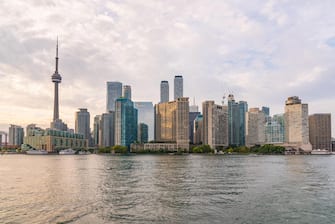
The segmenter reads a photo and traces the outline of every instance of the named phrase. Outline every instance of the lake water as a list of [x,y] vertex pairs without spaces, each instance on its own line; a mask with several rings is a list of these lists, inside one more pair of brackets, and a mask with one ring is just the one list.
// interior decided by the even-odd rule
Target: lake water
[[226,156],[192,155],[179,156],[165,155],[112,156],[94,155],[45,156],[13,155],[0,155],[0,223],[335,223],[335,156]]

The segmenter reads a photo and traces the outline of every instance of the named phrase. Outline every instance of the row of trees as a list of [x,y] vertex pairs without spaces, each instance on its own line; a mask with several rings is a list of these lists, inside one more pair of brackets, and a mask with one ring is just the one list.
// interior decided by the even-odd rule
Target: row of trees
[[[251,153],[260,154],[284,154],[285,150],[285,147],[272,145],[271,144],[261,145],[251,147],[243,146],[222,148],[224,149],[220,150],[222,153],[233,154],[231,153],[242,154],[247,154]],[[190,149],[190,153],[214,153],[214,149],[213,149],[208,145],[200,145],[202,146],[198,146],[192,147]]]
[[128,153],[128,148],[126,146],[116,145],[115,146],[109,147],[103,147],[98,149],[98,153],[114,153],[112,152],[117,153],[124,154]]

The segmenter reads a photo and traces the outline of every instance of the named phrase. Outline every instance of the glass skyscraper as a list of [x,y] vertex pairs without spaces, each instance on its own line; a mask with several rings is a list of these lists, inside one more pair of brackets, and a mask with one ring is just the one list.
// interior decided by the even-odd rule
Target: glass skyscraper
[[126,146],[129,148],[131,143],[133,143],[138,140],[137,139],[138,118],[137,109],[134,108],[134,105],[132,101],[128,99],[124,98],[120,98],[116,100],[115,107],[115,145],[121,145]]

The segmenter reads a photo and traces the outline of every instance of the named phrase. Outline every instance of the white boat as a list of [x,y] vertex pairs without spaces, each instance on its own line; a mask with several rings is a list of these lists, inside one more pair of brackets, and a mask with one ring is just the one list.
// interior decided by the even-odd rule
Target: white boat
[[90,151],[79,151],[78,154],[81,155],[87,155],[91,154]]
[[312,150],[311,153],[313,155],[329,155],[332,153],[328,150],[324,149],[314,149],[316,150]]
[[59,154],[62,155],[72,155],[76,153],[76,151],[70,148],[69,149],[65,149],[60,151]]
[[45,150],[39,150],[29,149],[31,150],[27,150],[26,153],[26,154],[33,155],[44,155],[49,153]]

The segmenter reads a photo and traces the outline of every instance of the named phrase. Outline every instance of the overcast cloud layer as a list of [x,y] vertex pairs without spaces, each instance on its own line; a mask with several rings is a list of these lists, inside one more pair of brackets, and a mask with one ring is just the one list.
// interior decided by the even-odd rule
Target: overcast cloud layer
[[213,100],[221,104],[222,96],[233,92],[235,99],[248,101],[249,107],[269,106],[272,114],[284,112],[284,101],[288,96],[297,95],[309,106],[310,113],[329,112],[334,116],[335,108],[334,100],[335,68],[335,0],[279,0],[273,1],[255,0],[167,1],[117,1],[45,1],[41,0],[19,1],[0,1],[0,80],[1,86],[0,129],[7,131],[9,123],[25,126],[30,123],[35,123],[43,127],[48,127],[52,117],[53,107],[53,85],[50,78],[54,71],[55,43],[58,34],[60,43],[59,55],[60,59],[59,70],[63,80],[60,86],[60,117],[74,128],[74,114],[77,108],[88,108],[92,120],[95,115],[104,113],[106,104],[106,81],[118,81],[132,86],[133,100],[158,102],[160,81],[168,80],[170,84],[170,99],[173,95],[173,75],[184,75],[184,95],[195,99],[200,107],[203,100]]

